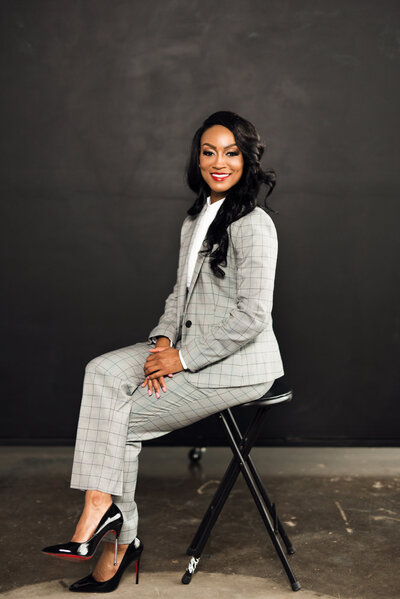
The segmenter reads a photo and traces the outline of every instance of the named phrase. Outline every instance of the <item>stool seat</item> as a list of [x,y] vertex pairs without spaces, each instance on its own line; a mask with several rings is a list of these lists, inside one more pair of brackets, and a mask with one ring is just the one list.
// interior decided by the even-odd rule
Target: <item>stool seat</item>
[[288,382],[281,377],[281,378],[275,380],[271,388],[261,398],[248,402],[243,403],[238,407],[267,406],[282,403],[287,401],[291,401],[293,397],[293,391]]

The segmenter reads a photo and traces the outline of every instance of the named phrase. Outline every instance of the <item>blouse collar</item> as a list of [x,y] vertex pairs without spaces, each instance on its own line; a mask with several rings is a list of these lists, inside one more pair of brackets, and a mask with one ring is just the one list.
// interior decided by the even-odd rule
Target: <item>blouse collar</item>
[[210,196],[208,196],[207,199],[207,207],[210,206],[215,206],[217,203],[219,208],[220,203],[222,203],[225,199],[225,197],[213,203],[211,203]]

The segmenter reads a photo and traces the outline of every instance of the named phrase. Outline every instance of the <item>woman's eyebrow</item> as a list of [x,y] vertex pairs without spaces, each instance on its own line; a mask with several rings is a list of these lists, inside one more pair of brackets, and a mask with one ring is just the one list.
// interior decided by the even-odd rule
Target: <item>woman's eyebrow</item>
[[[207,142],[206,142],[201,145],[204,145],[202,146],[207,145],[213,148],[214,149],[215,149],[217,148],[213,145]],[[238,145],[235,143],[229,145],[224,147],[224,149],[226,149],[230,147]]]

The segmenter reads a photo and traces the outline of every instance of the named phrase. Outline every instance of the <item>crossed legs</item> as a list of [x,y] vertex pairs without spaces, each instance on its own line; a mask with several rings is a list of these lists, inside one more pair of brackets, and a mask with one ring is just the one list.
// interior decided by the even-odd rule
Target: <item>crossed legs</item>
[[107,353],[92,360],[86,367],[70,487],[86,491],[84,510],[77,526],[73,540],[84,541],[90,536],[100,518],[113,500],[121,510],[125,519],[119,539],[120,547],[117,566],[112,565],[112,546],[105,542],[103,553],[93,574],[97,580],[106,580],[113,575],[129,543],[136,537],[138,522],[137,506],[134,500],[138,467],[138,459],[142,441],[158,437],[202,419],[212,414],[246,401],[258,398],[269,389],[274,381],[243,387],[204,389],[196,388],[187,381],[183,371],[166,380],[167,391],[157,399],[154,393],[149,397],[147,387],[141,387],[144,377],[143,367],[149,353],[150,344],[143,342]]

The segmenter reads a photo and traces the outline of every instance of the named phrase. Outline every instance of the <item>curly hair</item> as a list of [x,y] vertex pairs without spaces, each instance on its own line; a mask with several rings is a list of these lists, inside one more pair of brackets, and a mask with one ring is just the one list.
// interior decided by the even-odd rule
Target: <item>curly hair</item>
[[[242,176],[236,184],[226,192],[225,199],[208,229],[205,239],[206,245],[202,253],[211,257],[210,264],[213,274],[219,278],[224,278],[225,273],[218,265],[227,266],[226,258],[229,241],[227,229],[230,224],[254,210],[257,205],[257,198],[262,182],[267,186],[263,209],[275,213],[265,201],[276,185],[276,172],[271,169],[263,170],[260,163],[266,147],[261,141],[258,132],[252,123],[232,111],[218,111],[209,116],[195,133],[191,145],[191,151],[186,170],[186,180],[189,187],[198,196],[186,213],[195,218],[201,211],[211,192],[210,188],[201,175],[199,166],[201,136],[206,130],[215,125],[221,125],[232,131],[236,143],[243,155],[244,163]],[[211,251],[215,244],[219,244],[215,250]]]

